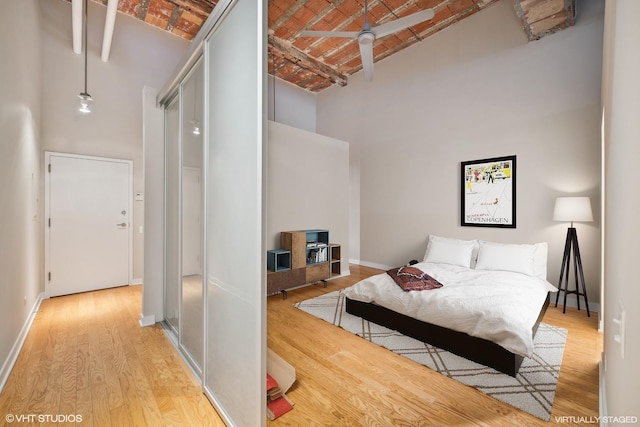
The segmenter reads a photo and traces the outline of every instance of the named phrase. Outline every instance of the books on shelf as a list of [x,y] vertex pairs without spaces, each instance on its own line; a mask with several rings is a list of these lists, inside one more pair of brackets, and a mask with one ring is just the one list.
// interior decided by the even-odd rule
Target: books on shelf
[[329,246],[325,243],[323,242],[319,242],[311,241],[306,244],[307,249],[318,248],[326,247]]
[[319,263],[328,261],[328,256],[329,252],[328,249],[328,245],[322,244],[324,246],[319,246],[309,250],[307,258],[307,263]]

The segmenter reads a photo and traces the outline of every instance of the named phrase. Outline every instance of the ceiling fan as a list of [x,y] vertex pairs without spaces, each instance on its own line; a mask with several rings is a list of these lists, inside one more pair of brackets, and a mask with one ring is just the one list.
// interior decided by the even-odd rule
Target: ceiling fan
[[380,38],[405,29],[417,24],[433,18],[434,14],[433,9],[427,9],[378,26],[371,26],[368,20],[368,2],[365,0],[365,9],[364,14],[365,20],[361,31],[304,31],[299,34],[303,37],[328,37],[357,38],[359,46],[365,81],[371,81],[373,77],[373,43],[376,38]]

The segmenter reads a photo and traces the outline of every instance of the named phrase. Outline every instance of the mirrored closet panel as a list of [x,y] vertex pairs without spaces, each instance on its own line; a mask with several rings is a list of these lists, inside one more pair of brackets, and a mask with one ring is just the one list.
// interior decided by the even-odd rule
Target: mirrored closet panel
[[204,246],[204,234],[203,219],[204,215],[203,192],[203,122],[202,118],[203,104],[203,67],[201,61],[182,85],[182,135],[181,232],[182,314],[180,344],[187,353],[197,371],[202,372],[204,348],[203,250]]
[[165,110],[165,324],[182,357],[188,362],[201,382],[203,391],[228,425],[265,425],[266,391],[264,387],[266,356],[265,246],[263,237],[264,211],[263,185],[265,132],[264,87],[266,72],[263,26],[266,22],[266,3],[253,0],[219,0],[206,23],[208,30],[194,42],[194,50],[184,65],[157,98]]
[[262,183],[264,162],[263,151],[263,135],[265,127],[263,109],[263,83],[266,79],[260,27],[264,3],[252,1],[238,1],[225,16],[224,22],[208,40],[205,46],[205,58],[208,67],[207,110],[208,125],[207,166],[206,296],[207,300],[206,327],[207,334],[204,383],[205,390],[236,425],[249,426],[263,425],[266,419],[265,362],[266,345],[264,330],[266,326],[265,296],[266,260],[263,237]]
[[176,97],[167,108],[165,114],[165,133],[166,137],[165,148],[165,167],[166,171],[165,188],[166,205],[165,210],[165,320],[177,335],[179,329],[180,287],[181,282],[180,265],[180,168],[181,164],[180,157],[180,120],[179,97]]

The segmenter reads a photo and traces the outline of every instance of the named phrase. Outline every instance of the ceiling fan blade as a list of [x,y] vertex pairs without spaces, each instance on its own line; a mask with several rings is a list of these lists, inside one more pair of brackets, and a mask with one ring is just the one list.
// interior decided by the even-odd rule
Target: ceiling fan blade
[[373,70],[374,66],[373,55],[373,37],[362,40],[362,38],[359,39],[359,45],[364,77],[364,81],[371,81],[373,78]]
[[299,36],[306,37],[337,37],[350,38],[354,38],[358,36],[359,32],[353,31],[302,31]]
[[432,19],[435,14],[432,8],[404,17],[398,19],[372,28],[371,31],[375,34],[377,38],[380,38],[407,28],[422,22]]

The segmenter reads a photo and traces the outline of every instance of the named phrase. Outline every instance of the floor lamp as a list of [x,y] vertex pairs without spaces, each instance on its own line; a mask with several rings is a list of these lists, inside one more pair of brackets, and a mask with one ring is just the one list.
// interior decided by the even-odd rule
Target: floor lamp
[[[576,230],[573,225],[573,222],[592,222],[593,218],[590,201],[589,197],[560,197],[556,199],[553,217],[554,221],[561,221],[570,222],[571,226],[568,228],[562,263],[558,285],[559,290],[556,296],[555,305],[557,308],[560,292],[564,292],[564,302],[563,313],[567,312],[566,311],[567,294],[575,294],[577,298],[577,307],[580,311],[580,296],[584,297],[587,314],[590,318],[590,315],[584,277]],[[572,257],[574,265],[575,289],[569,291],[569,272]],[[579,285],[580,278],[581,292]]]

